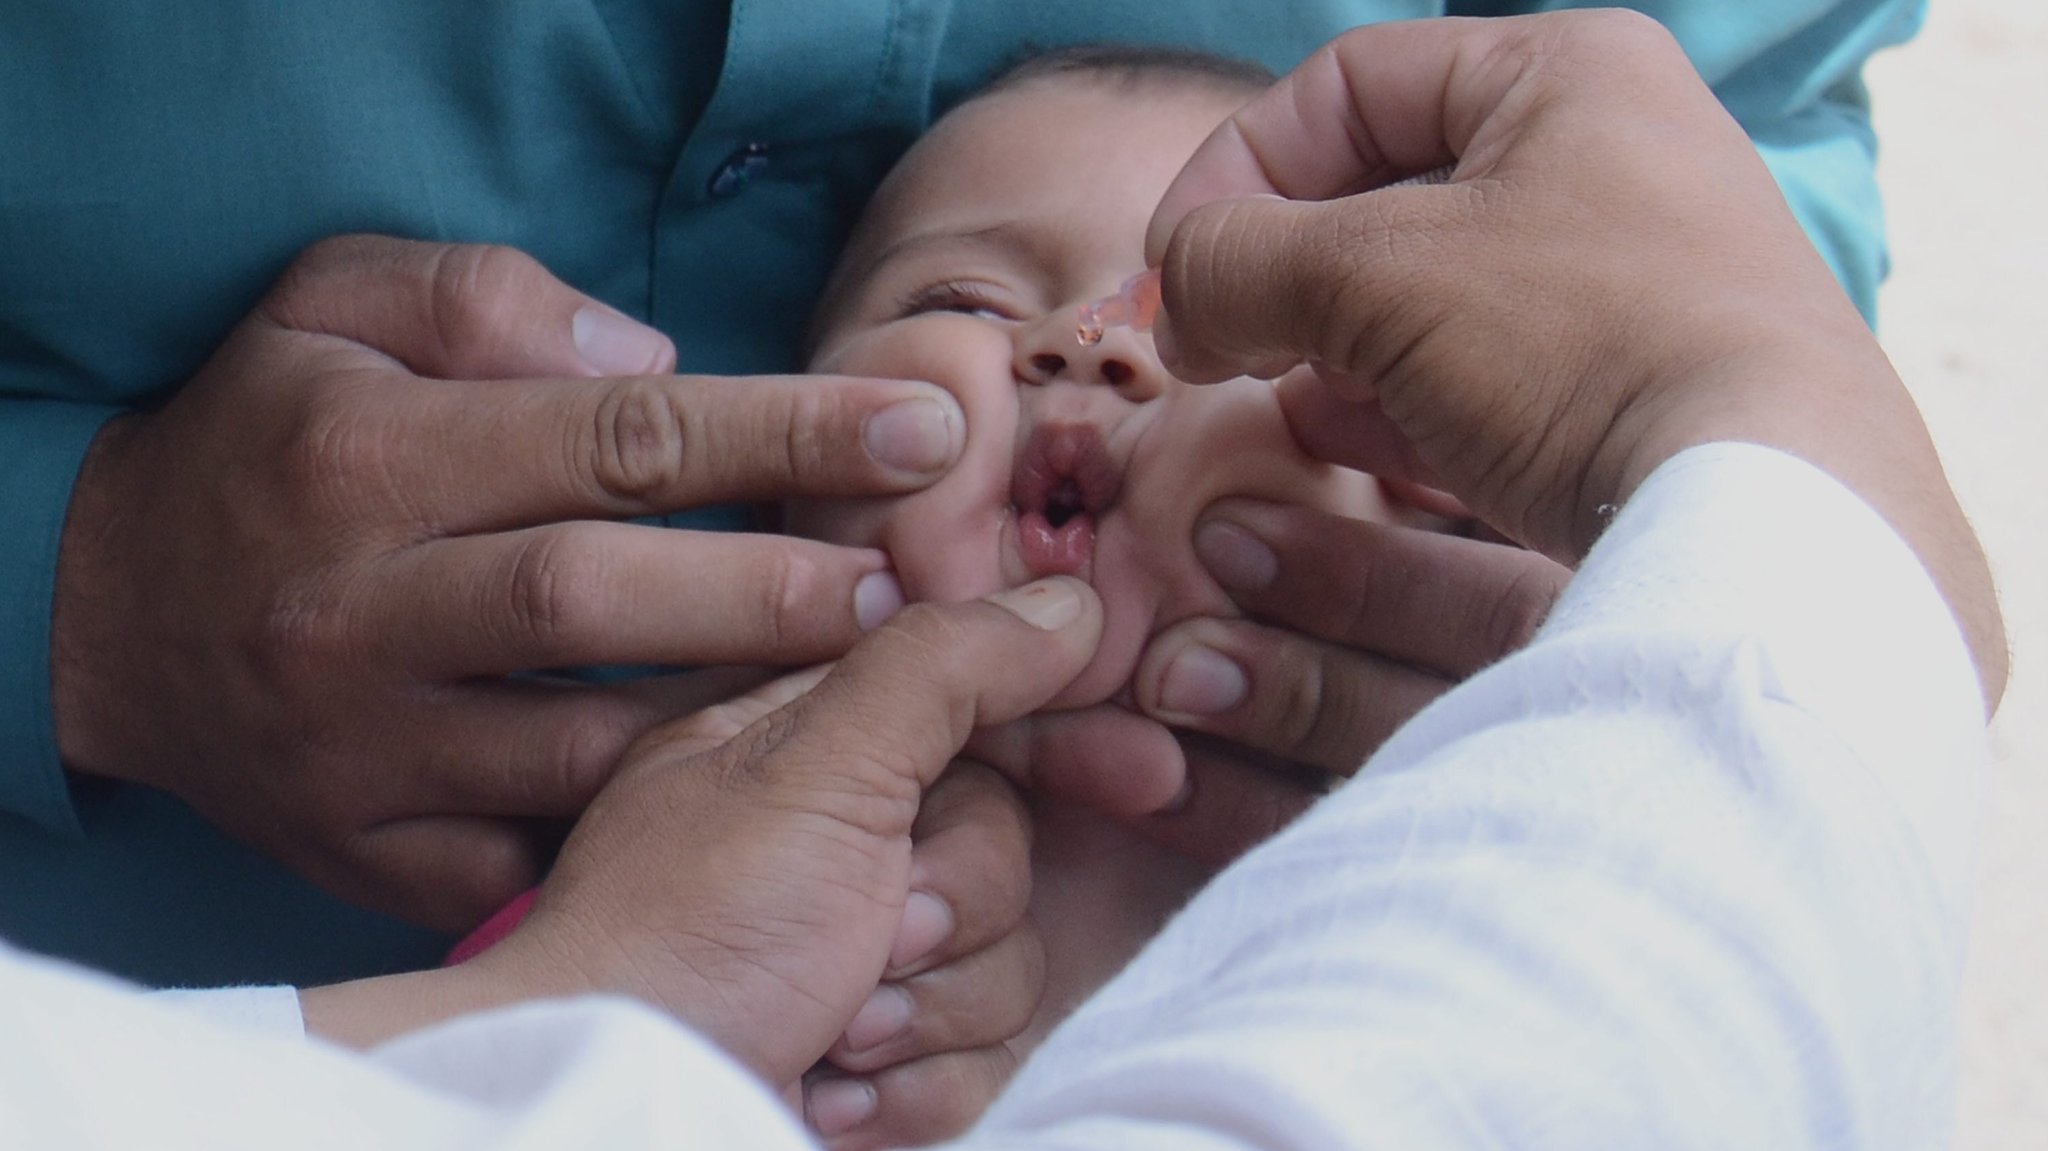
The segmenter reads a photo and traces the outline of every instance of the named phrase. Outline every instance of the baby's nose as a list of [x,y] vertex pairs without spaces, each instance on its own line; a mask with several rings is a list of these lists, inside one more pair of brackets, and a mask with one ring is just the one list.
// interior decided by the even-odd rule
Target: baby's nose
[[1146,335],[1123,328],[1112,328],[1094,346],[1083,346],[1077,337],[1073,309],[1060,309],[1031,323],[1019,333],[1015,369],[1019,381],[1042,386],[1056,382],[1108,386],[1130,401],[1142,402],[1159,396],[1168,380]]

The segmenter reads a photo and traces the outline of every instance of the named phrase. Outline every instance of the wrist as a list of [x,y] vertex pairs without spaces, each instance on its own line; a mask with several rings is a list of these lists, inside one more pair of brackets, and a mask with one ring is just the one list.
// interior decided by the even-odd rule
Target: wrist
[[384,976],[301,990],[299,999],[307,1033],[346,1046],[366,1048],[445,1021],[539,997],[524,994],[517,984],[506,981],[499,973],[462,964],[454,967]]
[[124,694],[109,678],[109,669],[118,667],[124,656],[122,634],[135,620],[129,604],[134,590],[118,577],[109,552],[122,531],[122,497],[115,491],[114,462],[132,437],[134,415],[110,419],[93,439],[80,466],[67,509],[59,546],[51,611],[50,662],[52,722],[60,759],[69,771],[125,779],[117,734],[124,726]]

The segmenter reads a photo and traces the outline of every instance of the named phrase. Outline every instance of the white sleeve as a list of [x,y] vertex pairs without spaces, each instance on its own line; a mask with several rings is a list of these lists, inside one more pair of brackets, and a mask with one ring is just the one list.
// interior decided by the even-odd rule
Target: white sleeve
[[978,1148],[1259,1149],[1924,1148],[1946,1145],[1953,1086],[1952,1023],[1985,737],[1979,684],[1953,619],[1914,555],[1873,512],[1822,472],[1756,446],[1717,445],[1684,453],[1657,471],[1612,525],[1535,643],[1451,693],[1405,728],[1345,787],[1207,888],[1136,962],[1047,1041],[965,1144]]
[[302,1010],[296,988],[288,986],[235,986],[209,989],[169,989],[148,993],[153,1000],[228,1026],[285,1039],[303,1039],[306,1035]]
[[[1754,448],[1690,451],[1658,471],[1612,528],[1537,643],[1445,698],[1392,741],[1363,775],[1204,892],[1137,963],[1042,1047],[966,1146],[1192,1151],[1210,1148],[1922,1148],[1942,1143],[1951,1082],[1951,1021],[1983,718],[1968,657],[1942,603],[1904,546],[1849,494],[1802,464]],[[770,1151],[812,1146],[771,1093],[705,1043],[642,1008],[606,1000],[528,1006],[437,1026],[360,1058],[325,1045],[221,1028],[101,978],[0,948],[0,1146],[48,1148],[675,1148]]]
[[184,1151],[333,1151],[581,1147],[774,1151],[815,1148],[779,1101],[713,1046],[642,1005],[607,999],[537,1004],[457,1021],[386,1045],[366,1057],[311,1040],[260,1034],[218,1022],[92,973],[0,947],[0,1147],[63,1151]]

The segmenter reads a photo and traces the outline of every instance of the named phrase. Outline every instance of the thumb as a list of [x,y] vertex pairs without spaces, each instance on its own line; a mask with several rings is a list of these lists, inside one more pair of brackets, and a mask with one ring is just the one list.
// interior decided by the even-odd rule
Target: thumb
[[419,376],[446,379],[593,377],[668,373],[675,365],[674,345],[664,335],[567,286],[526,253],[505,246],[432,243],[355,234],[323,241],[304,250],[258,308],[256,316],[280,327],[347,339],[388,355]]
[[1181,219],[1166,243],[1162,267],[1163,314],[1153,333],[1165,365],[1181,378],[1204,383],[1243,374],[1270,379],[1307,360],[1369,383],[1379,377],[1416,335],[1430,331],[1443,276],[1431,270],[1461,243],[1447,228],[1465,209],[1460,193],[1438,186],[1392,186],[1328,201],[1297,201],[1262,195],[1221,200],[1198,206]]
[[769,754],[778,764],[780,779],[813,792],[806,805],[883,837],[908,835],[920,795],[959,753],[975,729],[1014,720],[1042,706],[1085,668],[1101,637],[1101,604],[1089,587],[1079,580],[1057,576],[970,603],[915,605],[858,644],[817,687],[789,707]]

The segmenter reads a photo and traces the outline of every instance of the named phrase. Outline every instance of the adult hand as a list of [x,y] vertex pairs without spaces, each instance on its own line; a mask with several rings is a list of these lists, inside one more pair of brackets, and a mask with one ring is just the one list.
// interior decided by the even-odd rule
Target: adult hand
[[1017,1063],[1009,1042],[1027,1027],[1045,993],[1045,952],[1031,910],[1034,822],[1017,788],[987,766],[960,759],[927,792],[912,831],[910,894],[881,980],[826,1056],[798,1086],[806,1119],[833,1151],[928,1145],[964,1131],[1007,1082]]
[[[1918,552],[1957,612],[1994,705],[2006,679],[2004,636],[1984,560],[1955,503],[1913,404],[1861,319],[1799,228],[1751,143],[1705,87],[1669,34],[1647,17],[1616,11],[1374,26],[1347,33],[1229,120],[1206,142],[1162,200],[1148,238],[1148,258],[1163,265],[1165,318],[1155,333],[1168,364],[1186,379],[1275,374],[1306,360],[1318,370],[1288,376],[1281,396],[1299,440],[1323,458],[1442,485],[1507,534],[1566,563],[1577,561],[1605,519],[1661,461],[1692,445],[1730,439],[1779,447],[1827,469],[1873,504]],[[1384,184],[1455,164],[1445,184],[1385,188]]]
[[1408,719],[1463,679],[1520,648],[1532,637],[1571,573],[1555,561],[1514,545],[1350,519],[1300,507],[1230,499],[1211,508],[1196,526],[1195,547],[1205,566],[1251,620],[1195,619],[1171,627],[1150,642],[1133,680],[1135,704],[1146,716],[1210,739],[1185,741],[1190,784],[1181,804],[1144,822],[1155,834],[1237,850],[1251,846],[1242,836],[1282,824],[1322,793],[1293,774],[1270,771],[1272,762],[1313,769],[1308,778],[1350,775]]
[[1190,859],[1220,867],[1269,836],[1325,793],[1332,777],[1352,774],[1408,718],[1467,676],[1516,650],[1531,637],[1569,577],[1569,570],[1544,556],[1513,545],[1350,519],[1299,507],[1227,499],[1208,510],[1196,527],[1196,554],[1249,619],[1193,619],[1172,626],[1151,640],[1133,678],[1128,704],[1034,715],[977,736],[974,752],[1042,793],[1116,816],[1144,836]]
[[[990,768],[958,760],[926,793],[911,833],[910,891],[883,977],[824,1059],[784,1093],[835,1151],[927,1144],[963,1130],[1005,1083],[1017,1060],[1011,1049],[1043,998],[1046,980],[1043,945],[1032,911],[1034,821],[1017,789]],[[669,752],[680,755],[726,743],[818,677],[810,673],[695,712],[663,737]],[[503,909],[457,947],[450,962],[466,963],[493,947],[522,922],[540,892],[536,888]]]
[[[1015,819],[986,809],[1009,803],[988,773],[969,770],[919,803],[977,726],[1014,719],[1049,699],[1085,667],[1100,633],[1100,604],[1080,582],[1056,578],[970,604],[916,606],[870,637],[836,666],[789,677],[738,700],[649,733],[578,824],[528,919],[499,945],[463,966],[308,991],[304,997],[309,1028],[335,1038],[365,1044],[437,1019],[507,1002],[599,990],[633,995],[673,1011],[775,1083],[792,1084],[825,1053],[852,1063],[864,1009],[886,976],[914,1000],[907,1027],[869,1047],[874,1057],[902,1058],[919,1050],[967,1051],[1021,1025],[1030,1008],[1007,1002],[985,1012],[1008,1020],[995,1026],[937,987],[915,987],[920,973],[937,973],[948,955],[988,954],[988,964],[1005,964],[1003,916],[953,906],[954,925],[934,931],[930,911],[910,912],[913,891],[944,870],[1015,867],[1020,847],[986,853],[959,835]],[[923,1094],[880,1075],[873,1084],[882,1102],[871,1121],[913,1137],[931,1134],[910,1111],[979,1073],[959,1063],[924,1068]],[[874,1146],[886,1133],[873,1126],[842,1134],[846,1146]],[[926,850],[923,860],[912,849],[914,829]]]
[[515,674],[591,663],[797,664],[835,657],[901,603],[882,554],[789,539],[688,533],[601,522],[715,501],[916,489],[949,467],[963,435],[957,405],[936,387],[876,380],[671,378],[668,341],[558,283],[530,259],[503,249],[350,238],[311,248],[168,406],[113,421],[95,442],[80,474],[63,540],[55,604],[53,689],[60,750],[71,769],[159,787],[342,897],[448,930],[464,929],[538,878],[526,820],[580,812],[637,735],[730,685],[676,679],[598,689]]

